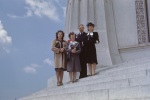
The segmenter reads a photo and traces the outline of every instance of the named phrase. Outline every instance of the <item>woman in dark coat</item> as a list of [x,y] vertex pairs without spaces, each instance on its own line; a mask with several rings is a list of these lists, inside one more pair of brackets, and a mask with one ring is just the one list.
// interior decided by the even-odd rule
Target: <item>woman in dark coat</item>
[[70,79],[70,83],[76,82],[76,73],[81,71],[80,61],[79,56],[79,52],[80,54],[81,50],[79,42],[75,41],[75,38],[76,36],[72,31],[69,35],[70,40],[66,49],[66,51],[69,55],[70,53],[70,59],[67,60],[67,70],[69,73]]
[[97,32],[92,32],[94,31],[94,27],[95,25],[91,22],[90,22],[87,24],[88,32],[86,40],[86,60],[88,65],[90,76],[95,75],[96,67],[97,63],[98,65],[96,50],[95,44],[101,42],[99,40],[99,36]]

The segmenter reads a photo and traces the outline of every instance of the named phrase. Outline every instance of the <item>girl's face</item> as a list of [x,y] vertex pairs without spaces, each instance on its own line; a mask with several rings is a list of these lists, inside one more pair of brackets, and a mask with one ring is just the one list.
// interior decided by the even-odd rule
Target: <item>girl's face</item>
[[95,31],[94,30],[94,27],[92,26],[88,26],[88,30],[91,32]]
[[75,36],[76,38],[75,34],[74,34],[70,36],[71,41],[75,41]]
[[63,38],[63,34],[64,33],[60,32],[58,34],[58,39],[62,39]]

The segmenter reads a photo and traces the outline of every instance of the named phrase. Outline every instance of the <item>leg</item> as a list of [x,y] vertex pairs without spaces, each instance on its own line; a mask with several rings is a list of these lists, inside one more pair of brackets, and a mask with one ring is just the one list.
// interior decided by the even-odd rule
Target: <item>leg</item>
[[75,83],[76,79],[76,72],[73,72],[73,80]]
[[96,63],[94,63],[93,66],[93,75],[95,75],[96,69]]
[[73,82],[73,72],[69,72],[70,80],[70,82]]
[[92,64],[87,63],[89,64],[88,65],[90,76],[92,76]]
[[81,68],[80,75],[79,79],[87,77],[87,64],[84,62],[80,62],[81,64]]
[[64,71],[60,71],[60,82],[62,86],[63,84],[62,83]]
[[59,71],[56,71],[57,83],[58,87],[60,85],[59,82],[59,78],[60,74],[59,76]]

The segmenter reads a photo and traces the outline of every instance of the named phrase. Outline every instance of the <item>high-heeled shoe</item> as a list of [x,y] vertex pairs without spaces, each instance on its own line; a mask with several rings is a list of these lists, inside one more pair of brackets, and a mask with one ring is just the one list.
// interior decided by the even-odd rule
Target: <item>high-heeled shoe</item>
[[61,83],[60,81],[60,86],[63,85],[62,81]]
[[75,83],[73,81],[69,81],[70,84]]
[[60,86],[60,82],[57,82],[57,86]]

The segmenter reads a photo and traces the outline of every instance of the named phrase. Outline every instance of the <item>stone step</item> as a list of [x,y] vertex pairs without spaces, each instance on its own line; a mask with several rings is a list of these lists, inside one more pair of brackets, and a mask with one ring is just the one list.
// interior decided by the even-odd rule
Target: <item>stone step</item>
[[98,90],[103,89],[115,88],[120,87],[128,87],[129,85],[128,79],[124,79],[126,80],[120,80],[108,82],[101,83],[97,84],[99,83],[93,84],[91,84],[80,86],[67,87],[69,88],[66,87],[58,90],[52,90],[54,91],[48,90],[47,92],[52,95],[57,94],[71,93],[78,92],[84,92],[94,90],[100,89]]
[[[104,83],[106,79],[107,80],[108,79],[109,81],[112,77],[112,81],[114,78],[118,78],[120,75],[120,80],[122,76],[123,78],[123,79],[127,77],[131,78],[133,75],[133,77],[136,76],[134,77],[138,76],[137,77],[141,75],[141,74],[144,75],[141,73],[137,71],[143,70],[141,71],[145,70],[150,69],[150,64],[148,63],[149,64],[145,64],[141,66],[135,67],[128,69],[116,71],[107,73],[101,73],[98,75],[97,75],[90,77],[84,78],[79,80],[79,83],[84,84],[80,82],[86,81],[93,80],[92,82],[93,82],[98,79],[104,80]],[[51,87],[52,90],[57,87],[56,85],[53,87]],[[140,74],[138,75],[134,75],[136,74],[132,72],[136,72]],[[87,81],[86,83],[88,83]],[[130,73],[132,74],[129,74]]]
[[[126,99],[119,99],[119,100],[150,100],[150,97],[144,97],[144,98],[126,98]],[[114,99],[109,99],[109,100],[114,100]],[[115,100],[116,100],[116,99]]]
[[[120,66],[124,67],[125,66],[130,66],[135,65],[149,61],[150,61],[150,57],[144,57],[146,58],[142,58],[129,61],[124,62],[120,64],[114,65],[115,66]],[[122,65],[123,65],[124,66],[122,66]]]
[[[150,73],[147,72],[150,70],[141,70],[143,71],[139,71],[131,72],[126,74],[112,75],[102,77],[94,78],[96,77],[92,78],[94,77],[89,77],[89,79],[85,81],[79,80],[80,81],[73,84],[66,83],[62,86],[60,87],[56,87],[58,86],[51,88],[47,88],[52,91],[54,90],[58,90],[66,88],[68,88],[76,86],[82,86],[92,84],[98,84],[102,83],[106,82],[104,83],[112,81],[122,80],[130,78],[134,78],[143,77],[150,76]],[[43,89],[42,91],[44,91]],[[93,81],[90,81],[91,80]]]
[[124,75],[123,74],[119,76],[114,76],[116,77],[112,76],[108,78],[108,77],[101,78],[103,79],[95,80],[97,79],[90,81],[84,83],[84,84],[80,82],[77,82],[73,84],[69,84],[69,83],[64,85],[64,86],[52,88],[47,88],[37,92],[33,94],[32,95],[32,96],[35,95],[41,94],[46,92],[47,91],[61,90],[61,89],[73,87],[76,86],[74,87],[81,86],[91,84],[97,84],[109,82],[114,81],[126,79],[130,78],[133,79],[134,82],[134,78],[136,78],[143,77],[141,78],[146,77],[146,71],[141,71],[139,72],[135,72],[130,74]]
[[102,73],[107,73],[121,70],[127,69],[134,68],[142,66],[149,65],[150,61],[147,61],[147,62],[140,64],[139,64],[132,66],[118,67],[113,67],[109,69],[99,71]]
[[48,93],[44,94],[46,95],[37,96],[39,95],[35,96],[32,96],[27,98],[21,99],[18,100],[150,100],[149,97],[150,99],[150,85],[145,85],[143,86],[136,86],[121,88],[112,89],[96,90],[89,91],[83,92],[79,91],[81,92],[70,93],[66,93],[57,95],[55,94],[56,95],[51,95]]
[[[136,60],[127,62],[122,64],[116,65],[107,69],[102,70],[98,70],[101,72],[99,74],[91,77],[83,78],[85,79],[80,79],[79,82],[71,84],[64,84],[64,86],[58,87],[47,88],[33,94],[27,97],[19,99],[20,100],[62,100],[60,99],[69,100],[95,100],[138,100],[137,97],[140,100],[147,100],[146,97],[148,98],[149,97],[150,99],[150,62],[149,64],[150,58],[148,57],[146,58],[138,59]],[[134,94],[133,96],[130,94]],[[148,93],[145,92],[147,91]],[[127,94],[129,93],[130,95]]]
[[147,58],[138,59],[130,61],[115,65],[111,66],[103,67],[98,67],[97,72],[99,73],[100,72],[102,73],[105,72],[103,73],[110,72],[118,70],[127,69],[133,67],[141,66],[142,65],[150,62],[150,57],[145,57]]
[[40,91],[42,92],[35,94],[39,96],[39,97],[45,95],[45,93],[49,93],[49,95],[52,94],[50,95],[58,94],[56,95],[67,93],[82,92],[90,91],[95,90],[111,89],[113,89],[123,87],[128,87],[135,86],[146,85],[150,84],[150,77],[148,76],[146,77],[132,78],[121,80],[113,81],[101,83],[92,84],[81,86],[76,86],[67,88],[57,89],[59,90],[54,90],[52,91],[47,89],[46,91]]
[[110,89],[109,92],[109,98],[112,99],[116,99],[114,100],[118,99],[117,100],[128,98],[141,98],[150,97],[150,85],[147,85],[143,86],[136,86],[132,87],[124,88]]
[[105,82],[114,81],[126,79],[131,78],[147,77],[146,76],[146,71],[140,71],[136,72],[130,73],[126,75],[123,74],[114,76],[112,76],[106,77],[94,79],[91,80],[93,81],[82,81],[78,80],[80,81],[73,84],[66,84],[65,83],[64,88],[67,87],[79,86],[91,84],[101,83]]
[[[142,71],[134,72],[126,74],[117,75],[111,76],[106,76],[97,78],[89,77],[90,78],[86,81],[84,81],[78,80],[80,81],[72,84],[66,83],[62,86],[58,87],[56,86],[52,88],[47,88],[52,91],[54,90],[58,90],[66,88],[68,88],[76,86],[81,86],[91,84],[102,83],[106,82],[113,81],[121,80],[130,78],[145,77],[146,77],[147,73],[147,71],[145,70]],[[44,91],[43,89],[42,91]]]
[[150,61],[150,57],[146,58],[144,58],[135,60],[129,61],[119,64],[111,66],[109,67],[130,67],[131,65],[131,67],[134,66],[138,65],[139,64],[143,64]]
[[[101,72],[97,75],[90,77],[93,79],[95,79],[103,77],[108,77],[106,76],[110,77],[108,76],[114,76],[124,74],[133,73],[131,72],[136,72],[144,70],[146,70],[150,69],[150,63],[146,63],[142,65],[137,65],[136,67],[126,68],[127,69],[124,68],[119,70],[115,70],[108,72],[109,71],[105,72]],[[79,81],[83,81],[92,80],[90,78],[84,78]]]
[[[141,64],[138,64],[138,66],[135,66],[135,65],[131,67],[131,65],[131,64],[129,64],[130,66],[126,67],[128,66],[125,67],[105,67],[97,69],[97,71],[98,75],[101,75],[99,76],[95,75],[97,76],[92,76],[93,78],[97,78],[106,76],[106,72],[108,74],[114,75],[112,74],[117,74],[119,73],[118,72],[121,73],[122,75],[122,71],[119,70],[122,70],[131,68],[135,68],[136,69],[136,67],[143,68],[143,66],[149,63],[149,59],[148,58],[144,59],[143,57],[144,61],[145,61],[147,62],[143,62],[143,60],[139,60],[139,59],[134,61],[130,61],[128,62],[133,63],[132,65],[136,63],[134,62],[137,61],[139,62],[137,63],[142,62]],[[50,83],[50,80],[49,83],[48,87],[51,88],[56,88],[56,77],[52,77],[54,78],[50,78],[52,79]],[[65,72],[64,77],[66,77],[68,78],[64,78],[64,81],[63,79],[64,83],[69,82],[69,75],[70,74],[66,73]],[[81,81],[85,81],[90,79],[88,78],[85,78],[81,79]],[[125,65],[123,64],[121,64],[121,66]],[[125,62],[126,66],[127,64]],[[138,69],[137,70],[141,70],[139,69]],[[116,71],[117,71],[118,71],[117,73]],[[150,64],[149,65],[150,67]],[[103,74],[105,75],[102,75]]]

